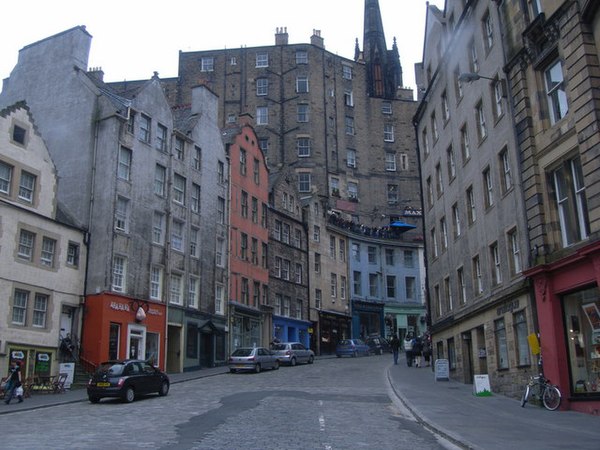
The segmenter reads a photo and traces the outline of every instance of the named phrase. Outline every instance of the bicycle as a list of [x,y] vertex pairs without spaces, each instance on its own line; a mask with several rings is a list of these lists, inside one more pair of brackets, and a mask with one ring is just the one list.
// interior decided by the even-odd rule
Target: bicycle
[[525,406],[529,399],[530,395],[540,398],[545,408],[551,411],[555,410],[560,406],[561,400],[561,393],[558,387],[555,385],[550,384],[550,380],[547,379],[540,374],[539,376],[531,376],[523,394],[521,400],[521,407]]

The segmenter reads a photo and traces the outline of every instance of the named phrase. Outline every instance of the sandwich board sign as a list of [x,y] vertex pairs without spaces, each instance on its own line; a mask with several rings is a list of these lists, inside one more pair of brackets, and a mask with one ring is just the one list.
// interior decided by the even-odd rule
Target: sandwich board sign
[[449,361],[446,359],[437,359],[435,362],[435,381],[449,381]]
[[486,373],[481,375],[474,375],[474,383],[473,385],[474,395],[478,397],[485,397],[492,396],[489,380],[489,377]]

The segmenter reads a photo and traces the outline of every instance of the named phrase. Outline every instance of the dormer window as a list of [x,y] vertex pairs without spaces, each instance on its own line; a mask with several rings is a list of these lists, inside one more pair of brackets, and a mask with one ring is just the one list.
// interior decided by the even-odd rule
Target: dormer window
[[13,129],[12,138],[13,141],[22,145],[25,145],[26,131],[26,129],[17,125],[14,125]]

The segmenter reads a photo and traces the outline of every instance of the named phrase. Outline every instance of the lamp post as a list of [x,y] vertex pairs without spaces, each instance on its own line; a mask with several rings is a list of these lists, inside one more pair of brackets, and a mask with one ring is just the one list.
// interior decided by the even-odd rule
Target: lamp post
[[497,78],[492,78],[479,75],[481,74],[470,72],[466,72],[468,73],[463,73],[459,76],[458,80],[462,82],[466,82],[468,83],[479,80],[480,79],[486,79],[492,81],[499,81],[499,79]]
[[495,83],[500,83],[502,97],[507,97],[506,80],[498,77],[493,78],[480,75],[480,74],[472,72],[467,72],[459,75],[458,81],[463,82],[470,83],[478,80],[483,79],[491,81]]

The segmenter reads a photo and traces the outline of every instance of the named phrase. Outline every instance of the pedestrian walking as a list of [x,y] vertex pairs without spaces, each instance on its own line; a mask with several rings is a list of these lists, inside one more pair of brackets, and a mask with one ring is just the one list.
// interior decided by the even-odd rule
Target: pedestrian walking
[[406,355],[406,359],[407,365],[408,367],[412,367],[413,359],[413,352],[414,338],[412,334],[413,333],[408,333],[404,340],[404,348]]
[[413,354],[415,361],[415,365],[417,368],[422,366],[421,361],[422,354],[423,348],[423,338],[419,335],[415,340],[413,347]]
[[20,365],[20,361],[15,362],[10,374],[9,381],[8,379],[9,386],[6,390],[5,398],[5,402],[8,406],[13,397],[17,397],[19,403],[23,402],[22,381],[21,376]]
[[423,348],[422,352],[425,363],[428,368],[430,365],[430,361],[432,353],[431,340],[430,336],[429,335],[425,335],[423,341]]
[[397,336],[395,334],[391,337],[390,341],[390,345],[393,353],[393,357],[394,363],[396,366],[398,363],[398,358],[399,354],[400,342]]

